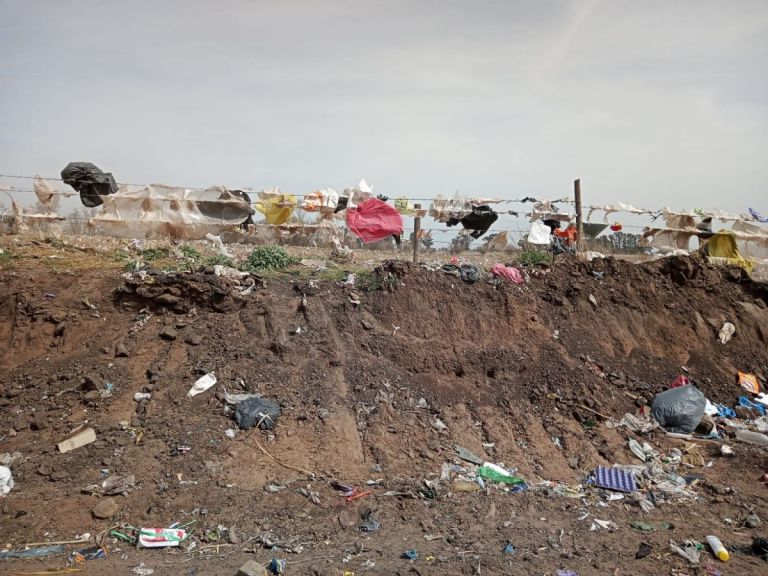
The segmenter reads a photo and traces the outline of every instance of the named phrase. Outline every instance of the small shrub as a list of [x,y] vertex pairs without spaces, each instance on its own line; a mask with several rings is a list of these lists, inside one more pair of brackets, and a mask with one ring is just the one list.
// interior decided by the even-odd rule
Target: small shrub
[[527,250],[522,252],[519,258],[519,263],[524,266],[535,266],[541,264],[547,264],[551,263],[551,257],[548,252],[536,250]]
[[201,253],[196,249],[194,247],[187,244],[183,244],[179,249],[184,259],[194,261],[200,261],[203,257]]
[[143,260],[148,261],[152,261],[168,257],[170,253],[169,249],[165,248],[149,248],[140,251],[139,255]]
[[236,268],[237,267],[233,260],[229,257],[222,254],[218,254],[205,258],[204,263],[207,266],[211,266],[220,265],[232,268]]
[[254,249],[243,264],[242,269],[254,272],[259,272],[271,270],[281,270],[297,262],[297,260],[289,255],[283,247],[272,245],[267,246],[261,246]]

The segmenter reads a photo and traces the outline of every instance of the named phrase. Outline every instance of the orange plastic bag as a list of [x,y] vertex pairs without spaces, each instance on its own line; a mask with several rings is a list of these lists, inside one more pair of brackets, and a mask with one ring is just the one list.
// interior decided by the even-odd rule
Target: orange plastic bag
[[758,380],[756,376],[752,374],[744,373],[740,371],[738,373],[738,384],[745,390],[753,394],[760,394],[760,385]]

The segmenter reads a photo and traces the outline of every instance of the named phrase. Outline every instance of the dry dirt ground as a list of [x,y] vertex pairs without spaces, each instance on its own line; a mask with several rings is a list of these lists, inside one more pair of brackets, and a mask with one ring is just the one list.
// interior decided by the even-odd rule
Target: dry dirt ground
[[[0,453],[21,453],[11,466],[16,486],[0,504],[0,547],[19,548],[28,542],[67,541],[87,531],[108,549],[109,558],[81,564],[82,574],[128,574],[142,562],[157,575],[231,575],[247,560],[286,559],[286,574],[553,575],[568,568],[580,575],[766,574],[768,563],[746,552],[754,536],[768,534],[768,486],[760,481],[768,469],[767,449],[728,440],[736,456],[720,456],[720,442],[696,441],[706,463],[680,473],[697,475],[694,501],[664,502],[646,513],[630,498],[607,502],[605,492],[589,487],[583,499],[559,496],[544,481],[578,486],[597,465],[639,463],[626,446],[632,436],[664,453],[686,444],[656,430],[641,438],[624,428],[607,429],[602,414],[617,419],[667,387],[683,368],[711,401],[734,406],[741,391],[734,381],[737,369],[768,376],[768,312],[766,288],[734,270],[715,269],[694,258],[635,265],[611,259],[585,263],[566,259],[549,268],[531,269],[523,286],[486,277],[473,284],[405,262],[387,262],[350,286],[304,269],[264,277],[249,294],[205,267],[192,273],[150,273],[145,280],[123,278],[121,269],[88,250],[65,249],[41,243],[14,258],[0,258]],[[461,464],[454,446],[464,446],[483,459],[516,468],[530,488],[517,493],[488,483],[485,491],[461,492],[439,479],[444,463]],[[222,399],[225,392],[257,392],[280,403],[282,413],[274,430],[239,430]],[[180,548],[141,550],[109,535],[117,526],[161,527],[194,521],[194,535]],[[720,563],[705,549],[698,567],[671,552],[668,541],[698,540],[714,532],[734,551],[730,563]],[[68,566],[66,554],[31,560],[0,561],[0,573],[29,573]],[[104,497],[83,489],[113,475],[135,475],[135,487],[127,494]],[[62,455],[55,444],[82,423],[96,430],[97,441]],[[214,371],[217,386],[193,398],[185,396],[195,379]],[[347,502],[330,482],[348,483],[371,493]],[[734,338],[723,346],[716,335],[725,320],[737,326]],[[91,511],[106,498],[112,500],[111,518],[97,519]],[[358,525],[366,514],[381,521],[380,530],[362,533]],[[615,522],[614,532],[590,530],[594,518]],[[658,529],[644,533],[629,526],[633,520],[653,524]],[[752,530],[742,524],[751,511],[764,520]],[[649,557],[634,559],[641,542],[653,547]],[[401,557],[408,548],[419,552],[416,561]],[[150,400],[134,401],[136,392],[151,392]]]

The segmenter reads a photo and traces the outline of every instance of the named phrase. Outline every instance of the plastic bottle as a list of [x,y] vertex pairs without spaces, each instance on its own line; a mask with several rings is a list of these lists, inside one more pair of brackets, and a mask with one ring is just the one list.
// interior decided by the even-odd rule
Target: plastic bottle
[[740,441],[761,446],[768,446],[768,437],[764,434],[747,430],[736,430],[736,439]]
[[728,561],[730,557],[729,553],[717,536],[711,535],[706,536],[706,540],[715,555],[720,560],[724,562]]

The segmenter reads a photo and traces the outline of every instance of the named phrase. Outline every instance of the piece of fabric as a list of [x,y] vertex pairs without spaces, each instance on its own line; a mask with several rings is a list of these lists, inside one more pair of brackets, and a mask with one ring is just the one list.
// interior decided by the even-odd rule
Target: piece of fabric
[[284,194],[275,189],[259,192],[260,201],[254,205],[254,208],[263,214],[268,224],[275,225],[280,225],[286,223],[290,218],[293,211],[297,205],[297,200],[295,195]]
[[464,264],[460,265],[452,264],[446,264],[441,267],[442,272],[446,274],[455,276],[462,279],[464,282],[473,283],[480,279],[480,272],[476,265],[468,264]]
[[334,189],[326,188],[305,195],[301,204],[301,209],[308,212],[333,213],[337,207],[339,199],[339,195]]
[[104,172],[92,163],[84,162],[71,162],[62,170],[61,175],[62,180],[80,193],[81,202],[87,207],[96,207],[103,203],[102,197],[118,192],[118,186],[112,174]]
[[409,199],[404,197],[399,198],[395,199],[394,204],[395,208],[401,215],[408,216],[415,216],[415,211],[414,207],[412,203]]
[[469,235],[473,238],[477,239],[484,235],[491,226],[498,218],[498,214],[487,205],[480,205],[472,208],[471,212],[460,219],[456,218],[449,219],[446,223],[449,227],[454,226],[460,223],[464,229],[471,230]]
[[376,242],[394,235],[400,236],[403,229],[403,221],[401,216],[395,208],[380,200],[373,198],[369,198],[354,208],[347,209],[346,222],[352,232],[362,239],[364,243]]
[[632,493],[637,491],[636,481],[633,474],[617,468],[609,468],[598,466],[594,472],[594,484],[598,487],[621,492]]
[[571,246],[575,245],[578,237],[578,232],[576,228],[570,226],[564,229],[555,229],[553,233],[555,237],[563,239],[567,246]]
[[739,258],[740,256],[736,243],[735,237],[733,233],[728,231],[720,231],[712,236],[709,240],[706,245],[708,255],[713,257],[728,258]]
[[516,284],[520,284],[524,283],[524,279],[520,271],[512,267],[508,267],[501,263],[497,263],[491,267],[491,274],[494,276],[500,277]]

